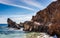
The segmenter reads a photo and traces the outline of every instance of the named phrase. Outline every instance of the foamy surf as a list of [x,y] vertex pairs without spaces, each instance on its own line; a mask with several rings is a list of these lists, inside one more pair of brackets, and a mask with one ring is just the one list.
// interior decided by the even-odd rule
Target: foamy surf
[[19,29],[12,28],[8,28],[9,31],[23,31],[23,28]]

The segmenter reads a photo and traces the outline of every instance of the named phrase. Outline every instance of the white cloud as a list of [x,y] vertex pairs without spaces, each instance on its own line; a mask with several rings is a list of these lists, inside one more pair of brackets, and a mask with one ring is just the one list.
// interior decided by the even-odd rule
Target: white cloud
[[51,0],[54,1],[58,1],[56,0]]
[[0,4],[1,3],[8,5],[15,6],[21,8],[27,9],[28,10],[33,11],[35,10],[26,6],[18,5],[17,5],[8,1],[9,0],[0,0]]
[[7,16],[9,15],[3,15],[5,16],[0,16],[0,24],[6,24],[7,22],[7,18],[9,18],[16,22],[17,23],[18,23],[31,20],[32,16],[33,15],[11,15]]
[[43,7],[39,2],[32,0],[20,0],[23,2],[29,5],[35,6],[35,7],[39,8]]
[[4,17],[3,19],[1,16],[0,20],[0,24],[4,24],[2,23],[6,24],[7,22],[6,23],[7,20],[5,19],[8,19]]

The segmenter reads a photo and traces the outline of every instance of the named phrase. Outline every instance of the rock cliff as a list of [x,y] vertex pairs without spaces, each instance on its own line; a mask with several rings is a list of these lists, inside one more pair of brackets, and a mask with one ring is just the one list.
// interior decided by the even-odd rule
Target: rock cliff
[[[37,14],[35,16],[32,16],[32,18],[31,20],[30,23],[25,23],[24,27],[26,31],[26,29],[30,30],[30,29],[33,29],[33,30],[38,31],[40,32],[43,31],[43,32],[46,32],[49,33],[50,35],[57,35],[58,38],[60,38],[60,30],[59,29],[60,29],[60,0],[57,0],[57,1],[51,3],[50,5],[47,6],[46,8],[37,12]],[[28,28],[25,28],[25,27],[28,27]],[[28,26],[25,25],[27,24]],[[31,25],[31,24],[33,24]],[[31,26],[33,26],[31,27]]]
[[49,6],[48,4],[47,8],[44,9],[39,11],[39,13],[38,11],[36,15],[32,17],[32,21],[35,22],[35,21],[41,23],[42,24],[46,24],[48,22],[53,22],[58,21],[56,22],[60,21],[60,16],[59,18],[60,14],[60,0],[59,0],[55,2],[52,2]]

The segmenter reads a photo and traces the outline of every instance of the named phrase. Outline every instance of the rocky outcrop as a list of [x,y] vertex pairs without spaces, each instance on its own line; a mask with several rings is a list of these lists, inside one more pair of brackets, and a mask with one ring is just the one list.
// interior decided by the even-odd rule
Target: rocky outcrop
[[7,19],[8,27],[19,29],[20,29],[19,25],[17,24],[15,24],[17,23],[13,21],[9,18]]
[[55,35],[55,33],[58,37],[59,38],[60,38],[59,35],[60,37],[60,29],[59,31],[60,27],[60,0],[59,0],[55,2],[53,2],[46,8],[45,9],[38,12],[37,13],[35,17],[34,15],[32,19],[35,23],[35,21],[41,23],[39,24],[43,24],[43,25],[48,27],[47,32],[51,35]]
[[48,32],[47,33],[52,36],[56,35],[58,38],[60,38],[60,22],[58,23],[53,23],[49,25]]
[[34,16],[32,16],[32,18],[30,22],[26,22],[24,25],[25,30],[28,29],[28,30],[32,29],[36,31],[41,31],[45,32],[45,31],[51,35],[57,35],[58,37],[59,38],[60,38],[59,35],[60,37],[60,0],[56,0],[58,1],[52,2],[49,6],[48,4],[47,8],[44,9],[39,11],[40,12],[36,12],[38,13]]
[[24,29],[22,30],[27,31],[32,31],[33,23],[29,21],[25,21],[23,24]]
[[59,0],[55,2],[52,2],[49,6],[48,5],[46,9],[45,7],[45,9],[38,12],[37,13],[36,15],[32,17],[32,20],[40,23],[46,24],[48,22],[52,22],[56,20],[57,22],[59,20],[60,22],[60,16],[59,18],[60,12],[60,4]]

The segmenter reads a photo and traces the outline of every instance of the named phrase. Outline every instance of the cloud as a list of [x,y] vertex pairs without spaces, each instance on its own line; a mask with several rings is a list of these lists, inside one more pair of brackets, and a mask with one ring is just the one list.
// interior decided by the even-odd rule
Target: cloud
[[26,6],[18,5],[17,5],[13,3],[12,4],[10,0],[10,3],[9,0],[0,0],[0,4],[1,3],[8,5],[15,6],[21,8],[27,9],[28,10],[33,11],[35,10]]
[[51,0],[54,1],[58,1],[56,0]]
[[[15,15],[12,17],[10,17],[12,20],[18,23],[31,20],[32,16],[33,15]],[[15,16],[16,16],[16,17],[15,18]]]
[[38,2],[33,0],[20,0],[20,1],[25,3],[29,5],[31,5],[38,8],[44,7]]
[[7,22],[6,18],[7,19],[8,18],[3,17],[5,18],[0,17],[0,24],[6,24]]
[[32,17],[32,15],[11,15],[7,16],[9,15],[3,15],[5,16],[0,16],[0,24],[7,24],[7,18],[9,18],[16,22],[17,23],[23,22],[26,21],[30,21]]

